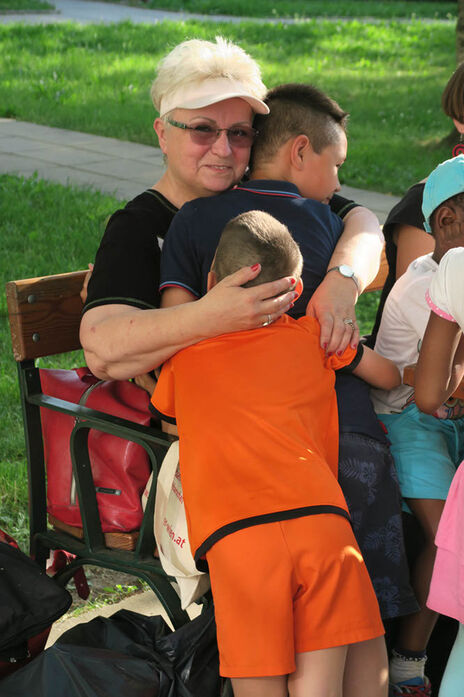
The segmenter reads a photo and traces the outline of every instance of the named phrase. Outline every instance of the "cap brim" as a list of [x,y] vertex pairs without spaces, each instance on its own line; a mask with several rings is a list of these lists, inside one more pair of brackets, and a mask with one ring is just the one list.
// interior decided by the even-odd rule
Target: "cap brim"
[[224,93],[207,95],[194,99],[190,99],[185,102],[177,104],[176,108],[197,109],[230,99],[239,98],[247,102],[252,108],[255,113],[264,114],[268,114],[270,110],[268,106],[261,100],[252,96],[238,92],[231,92],[229,93]]

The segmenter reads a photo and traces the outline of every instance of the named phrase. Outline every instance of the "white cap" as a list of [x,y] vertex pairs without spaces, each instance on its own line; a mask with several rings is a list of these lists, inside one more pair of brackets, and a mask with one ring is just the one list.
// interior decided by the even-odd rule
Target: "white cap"
[[240,98],[249,103],[255,113],[268,114],[269,110],[268,106],[260,99],[255,96],[245,87],[243,83],[237,80],[231,80],[227,78],[214,78],[193,83],[176,91],[169,93],[161,99],[160,106],[160,118],[176,108],[197,109],[229,99]]

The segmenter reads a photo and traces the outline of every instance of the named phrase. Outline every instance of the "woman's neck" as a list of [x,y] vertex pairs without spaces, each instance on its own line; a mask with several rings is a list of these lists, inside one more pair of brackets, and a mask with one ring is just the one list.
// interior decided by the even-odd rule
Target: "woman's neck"
[[206,192],[202,193],[201,191],[196,190],[192,187],[187,186],[184,182],[174,179],[168,168],[162,176],[151,188],[159,192],[168,200],[178,208],[181,208],[184,203],[203,196],[211,195]]
[[162,194],[170,203],[179,208],[186,202],[195,197],[189,192],[185,192],[181,186],[171,180],[171,176],[170,178],[167,171],[163,175],[151,188]]

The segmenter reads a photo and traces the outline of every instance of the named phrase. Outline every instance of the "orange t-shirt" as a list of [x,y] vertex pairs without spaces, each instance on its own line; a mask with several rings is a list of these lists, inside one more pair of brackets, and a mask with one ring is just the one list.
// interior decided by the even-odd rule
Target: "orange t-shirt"
[[321,512],[334,512],[348,516],[346,502],[337,481],[338,455],[338,418],[334,379],[334,370],[350,363],[357,352],[349,347],[341,357],[334,355],[327,359],[319,345],[320,329],[317,320],[309,316],[297,320],[286,315],[265,328],[228,334],[204,341],[180,351],[165,363],[151,401],[156,411],[171,420],[176,418],[180,440],[180,467],[191,549],[196,561],[220,538],[238,529],[251,525]]

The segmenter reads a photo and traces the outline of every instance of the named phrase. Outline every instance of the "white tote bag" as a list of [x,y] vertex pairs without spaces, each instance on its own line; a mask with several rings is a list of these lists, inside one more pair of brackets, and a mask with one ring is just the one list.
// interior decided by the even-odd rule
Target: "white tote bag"
[[[162,463],[157,481],[154,517],[154,533],[160,560],[164,571],[170,576],[175,577],[178,585],[182,609],[186,609],[189,605],[204,594],[210,587],[209,575],[199,571],[196,567],[190,548],[179,467],[179,441],[174,441],[170,447]],[[151,486],[151,476],[143,496],[145,501]]]

